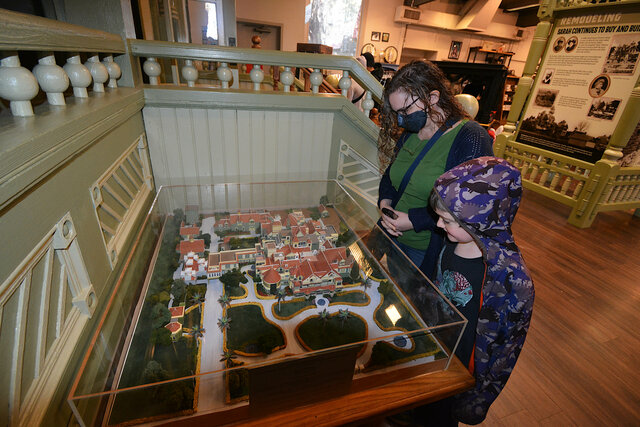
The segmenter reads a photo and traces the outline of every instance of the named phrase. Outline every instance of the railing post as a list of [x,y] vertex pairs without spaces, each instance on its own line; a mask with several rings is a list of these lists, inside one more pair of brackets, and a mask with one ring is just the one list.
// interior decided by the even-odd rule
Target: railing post
[[258,91],[260,90],[260,85],[264,78],[264,73],[261,68],[259,64],[254,64],[250,72],[250,77],[253,83],[253,90]]
[[352,84],[351,78],[349,76],[349,72],[348,70],[344,70],[342,76],[339,81],[338,85],[341,90],[342,96],[347,96],[348,91]]
[[49,104],[52,105],[65,106],[64,93],[69,86],[70,82],[68,77],[63,68],[56,64],[54,55],[48,55],[38,60],[39,63],[33,68],[33,73],[36,77],[41,88],[46,93]]
[[90,71],[81,63],[79,55],[75,55],[68,58],[66,64],[62,67],[67,74],[73,87],[74,96],[78,98],[88,98],[87,87],[91,84],[92,78]]
[[146,61],[145,61],[143,65],[143,69],[145,73],[149,78],[150,85],[158,85],[159,81],[158,82],[158,77],[161,73],[161,66],[157,61],[155,57],[148,57]]
[[228,68],[228,63],[224,62],[222,63],[221,63],[217,70],[217,74],[218,78],[222,83],[222,88],[227,89],[229,88],[229,84],[231,81],[233,77],[233,75],[229,67]]
[[185,60],[185,64],[181,70],[182,76],[187,82],[187,87],[194,87],[195,83],[198,79],[198,73],[197,69],[193,65],[193,60]]
[[323,82],[323,78],[322,74],[318,68],[315,68],[311,74],[310,73],[310,78],[309,78],[312,90],[312,93],[316,94],[319,93],[319,87],[322,83]]
[[114,89],[118,87],[117,83],[117,79],[119,79],[122,74],[120,66],[116,63],[115,63],[112,55],[107,55],[103,60],[103,64],[107,69],[109,76],[109,80],[108,87]]
[[104,93],[104,84],[109,78],[109,74],[107,68],[99,61],[99,57],[96,53],[96,55],[89,57],[85,65],[89,70],[93,79],[93,91],[96,93]]
[[366,117],[369,117],[370,113],[370,112],[373,108],[375,104],[372,98],[372,95],[370,91],[366,91],[364,98],[361,104],[363,110]]
[[284,67],[284,71],[280,73],[280,82],[283,84],[284,92],[290,92],[290,87],[294,82],[294,76],[292,70],[291,72],[291,67]]
[[14,116],[25,117],[34,115],[32,106],[30,100],[37,95],[39,88],[37,80],[29,70],[21,66],[18,55],[13,55],[0,60],[0,97],[10,100],[11,111]]

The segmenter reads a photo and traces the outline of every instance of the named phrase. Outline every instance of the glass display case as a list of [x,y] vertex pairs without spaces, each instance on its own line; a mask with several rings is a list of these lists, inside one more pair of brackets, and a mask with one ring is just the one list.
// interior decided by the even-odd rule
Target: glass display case
[[335,180],[198,186],[162,187],[140,229],[70,392],[69,402],[79,423],[86,425],[132,424],[209,414],[208,423],[236,422],[296,405],[302,405],[426,373],[446,370],[467,321],[376,226],[375,209],[360,202]]

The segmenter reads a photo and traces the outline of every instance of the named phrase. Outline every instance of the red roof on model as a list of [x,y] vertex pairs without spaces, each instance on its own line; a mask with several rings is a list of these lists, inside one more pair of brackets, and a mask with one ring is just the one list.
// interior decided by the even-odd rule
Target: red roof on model
[[178,322],[171,322],[164,327],[171,331],[171,333],[175,333],[176,332],[182,328],[182,324]]
[[183,317],[184,315],[184,311],[185,307],[183,306],[180,306],[176,307],[170,307],[169,309],[172,318],[177,317]]
[[190,252],[199,253],[203,253],[205,249],[205,244],[203,239],[197,239],[199,240],[187,241],[181,241],[180,243],[179,250],[181,255],[185,255]]
[[267,272],[263,274],[263,281],[268,284],[276,284],[280,282],[281,278],[280,274],[277,272],[272,268],[267,271]]
[[180,228],[180,235],[184,236],[189,235],[198,235],[200,232],[199,227],[195,226],[186,226]]

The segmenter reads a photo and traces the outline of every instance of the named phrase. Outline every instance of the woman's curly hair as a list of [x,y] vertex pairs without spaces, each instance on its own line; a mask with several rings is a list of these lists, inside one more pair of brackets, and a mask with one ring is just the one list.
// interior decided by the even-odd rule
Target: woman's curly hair
[[[439,125],[443,124],[449,117],[460,119],[469,117],[455,98],[450,89],[449,82],[440,68],[428,61],[416,60],[400,68],[391,80],[385,85],[380,123],[381,129],[378,141],[378,154],[381,173],[392,163],[396,155],[396,140],[403,131],[397,127],[397,115],[389,103],[389,95],[398,90],[403,90],[413,97],[420,99],[425,106],[425,111],[430,118]],[[444,113],[444,115],[432,110],[429,105],[429,94],[436,89],[439,93],[439,100],[437,104]]]

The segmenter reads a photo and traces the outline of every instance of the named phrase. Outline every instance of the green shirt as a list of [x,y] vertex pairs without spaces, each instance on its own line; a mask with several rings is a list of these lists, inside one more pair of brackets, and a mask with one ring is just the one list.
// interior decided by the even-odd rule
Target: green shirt
[[[436,179],[444,172],[448,155],[456,136],[466,121],[464,120],[455,128],[440,137],[436,143],[429,151],[415,169],[405,190],[395,208],[397,210],[405,213],[414,208],[423,208],[428,205],[431,192]],[[428,140],[420,140],[417,134],[412,134],[399,151],[390,169],[390,178],[393,186],[397,191],[405,174]],[[416,232],[412,229],[404,232],[397,240],[402,243],[419,250],[426,250],[429,244],[431,232],[427,230]]]

